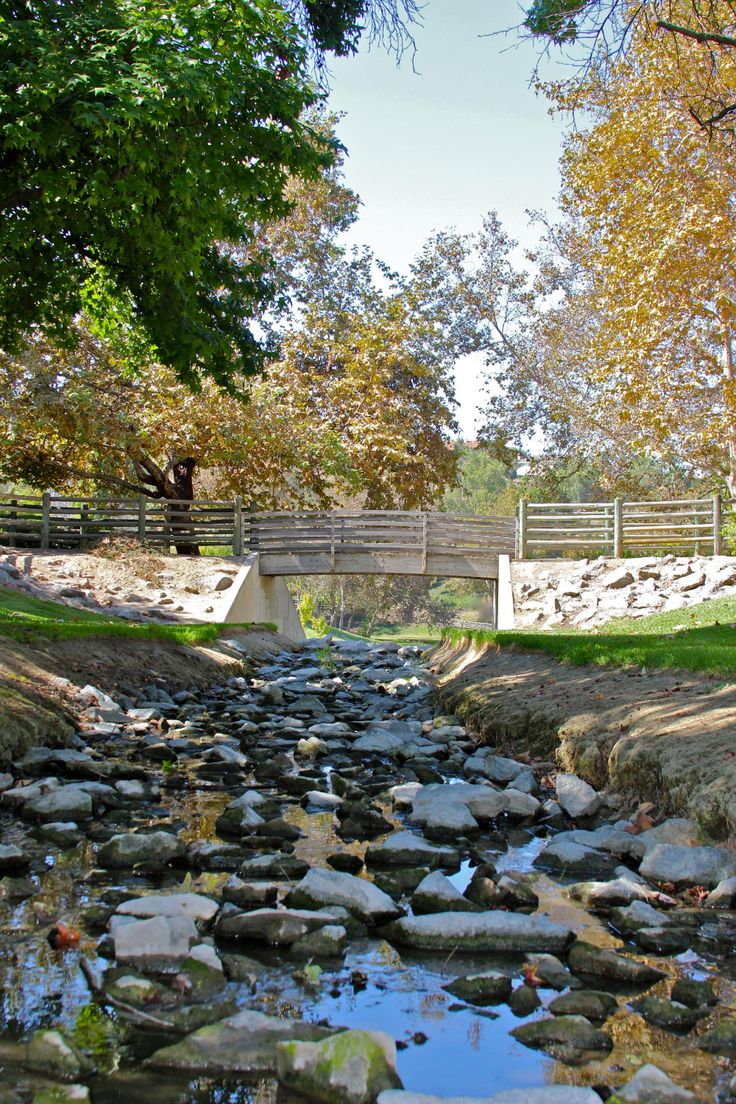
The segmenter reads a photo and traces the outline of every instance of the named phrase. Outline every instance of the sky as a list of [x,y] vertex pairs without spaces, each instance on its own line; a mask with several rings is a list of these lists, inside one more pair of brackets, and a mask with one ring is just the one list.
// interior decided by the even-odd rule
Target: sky
[[[337,130],[348,151],[346,179],[363,201],[361,217],[351,232],[352,240],[368,244],[378,256],[399,271],[404,271],[432,231],[452,226],[468,233],[479,228],[483,213],[496,209],[508,233],[525,247],[535,241],[526,216],[527,209],[553,211],[559,184],[557,166],[564,123],[549,115],[547,102],[529,87],[538,49],[514,35],[493,35],[518,24],[523,18],[516,0],[428,0],[423,9],[424,26],[416,29],[415,72],[407,55],[400,65],[379,46],[331,64],[331,109],[346,113]],[[481,394],[482,364],[477,356],[459,361],[456,379],[461,436],[473,439]]]

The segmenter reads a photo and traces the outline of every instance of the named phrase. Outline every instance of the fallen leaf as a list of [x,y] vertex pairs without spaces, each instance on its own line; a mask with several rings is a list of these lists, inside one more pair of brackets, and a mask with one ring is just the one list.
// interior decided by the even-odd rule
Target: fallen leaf
[[538,963],[531,964],[525,963],[521,969],[522,975],[524,979],[524,983],[534,987],[539,987],[544,985],[544,981],[537,976]]
[[633,835],[637,835],[644,831],[651,829],[654,825],[654,821],[647,813],[640,809],[636,814],[631,824],[625,827],[624,831]]
[[47,936],[47,941],[54,950],[64,950],[78,946],[80,935],[78,930],[60,921],[51,929]]

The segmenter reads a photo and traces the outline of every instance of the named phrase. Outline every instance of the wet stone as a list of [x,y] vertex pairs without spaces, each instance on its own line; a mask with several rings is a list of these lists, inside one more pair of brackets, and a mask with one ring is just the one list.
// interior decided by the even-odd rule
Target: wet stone
[[583,1064],[595,1057],[608,1053],[613,1047],[610,1037],[579,1014],[532,1021],[512,1029],[511,1034],[519,1041],[532,1048],[542,1050],[557,1059],[571,1065]]
[[705,980],[701,981],[681,976],[675,983],[672,989],[671,999],[692,1008],[698,1008],[702,1006],[711,1006],[717,1004],[717,997],[713,991],[712,982]]
[[648,1022],[669,1031],[677,1033],[685,1033],[691,1030],[703,1016],[709,1014],[707,1009],[701,1011],[697,1009],[690,1008],[673,1000],[668,1000],[650,996],[645,996],[633,1002],[631,1006]]
[[342,906],[364,923],[371,925],[381,924],[402,915],[404,910],[400,907],[384,892],[371,882],[347,873],[331,870],[313,868],[287,896],[286,903],[292,908],[317,908],[334,905]]
[[482,1005],[502,1002],[507,1000],[511,994],[512,988],[511,978],[496,971],[489,971],[484,973],[470,974],[459,978],[443,987],[449,992],[462,1000]]
[[649,965],[607,949],[598,947],[578,939],[570,948],[568,962],[570,969],[577,975],[604,978],[626,985],[650,985],[666,976],[663,972]]
[[599,990],[578,990],[566,993],[554,998],[549,1005],[549,1011],[556,1015],[580,1015],[594,1023],[602,1023],[616,1010],[617,1006],[616,998],[610,994]]

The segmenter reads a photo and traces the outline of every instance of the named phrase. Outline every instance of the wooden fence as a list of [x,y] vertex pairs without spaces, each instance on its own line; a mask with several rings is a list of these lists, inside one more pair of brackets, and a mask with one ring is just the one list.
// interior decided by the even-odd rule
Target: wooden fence
[[47,493],[40,497],[14,495],[0,497],[0,544],[13,547],[48,549],[89,549],[108,536],[127,537],[160,547],[167,552],[176,544],[225,545],[237,555],[243,552],[242,506],[240,499],[227,501],[205,500],[194,501],[152,499],[142,496],[134,498],[111,498],[57,497]]
[[550,553],[570,552],[582,554],[604,554],[619,558],[629,551],[660,553],[664,550],[681,551],[690,550],[718,555],[722,552],[721,525],[721,496],[716,494],[706,499],[650,502],[628,502],[619,498],[609,502],[583,503],[530,503],[523,500],[519,503],[517,518],[517,556],[522,559],[539,559]]
[[307,511],[247,513],[243,509],[241,499],[182,501],[129,498],[56,496],[46,492],[43,496],[0,495],[0,544],[11,547],[49,549],[87,549],[111,535],[133,538],[167,551],[177,545],[224,546],[238,556],[248,549],[265,554],[273,565],[298,558],[324,571],[350,570],[351,554],[358,569],[372,557],[394,556],[394,564],[411,563],[410,573],[441,573],[464,559],[471,563],[504,554],[533,559],[564,553],[621,557],[626,552],[696,551],[721,555],[721,497],[717,494],[705,499],[651,502],[545,503],[519,502],[517,517],[467,516],[421,511]]

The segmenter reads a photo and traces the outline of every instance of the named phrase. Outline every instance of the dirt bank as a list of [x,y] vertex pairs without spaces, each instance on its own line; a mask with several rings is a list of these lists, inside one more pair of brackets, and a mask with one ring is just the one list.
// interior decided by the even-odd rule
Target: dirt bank
[[292,643],[268,629],[248,632],[229,632],[225,639],[237,642],[237,648],[222,641],[210,646],[183,646],[167,642],[96,636],[64,641],[39,640],[30,645],[0,638],[0,764],[21,754],[28,746],[40,744],[63,745],[75,730],[75,720],[86,707],[78,692],[90,683],[114,697],[121,693],[136,697],[143,686],[154,683],[172,693],[185,689],[200,689],[241,673],[248,658],[274,653]]
[[433,651],[431,662],[440,679],[440,698],[445,708],[460,715],[485,741],[510,752],[531,751],[537,755],[555,757],[562,768],[575,771],[599,787],[607,783],[640,799],[655,801],[664,813],[691,815],[711,837],[721,839],[736,834],[736,683],[680,671],[644,673],[639,670],[565,666],[544,655],[483,646],[444,643]]

